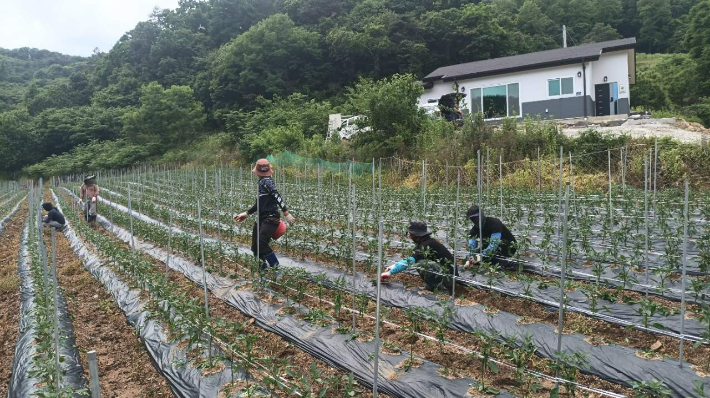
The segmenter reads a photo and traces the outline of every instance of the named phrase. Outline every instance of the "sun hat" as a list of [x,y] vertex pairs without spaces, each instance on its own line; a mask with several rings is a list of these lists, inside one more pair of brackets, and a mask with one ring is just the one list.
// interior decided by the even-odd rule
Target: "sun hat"
[[272,175],[273,174],[273,170],[268,160],[266,159],[259,159],[252,170],[252,172],[261,177],[267,177]]
[[409,225],[408,232],[412,235],[420,237],[423,237],[431,234],[431,233],[428,229],[427,225],[425,222],[417,221],[412,221]]

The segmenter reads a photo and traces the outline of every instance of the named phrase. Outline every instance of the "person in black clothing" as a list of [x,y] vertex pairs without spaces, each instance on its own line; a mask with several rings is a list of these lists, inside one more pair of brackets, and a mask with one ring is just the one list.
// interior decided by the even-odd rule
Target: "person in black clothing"
[[49,213],[42,221],[43,227],[51,227],[56,229],[60,231],[64,229],[66,222],[64,217],[62,213],[49,202],[45,202],[41,205],[43,209]]
[[[516,252],[516,240],[514,236],[504,224],[499,219],[492,217],[487,217],[478,205],[472,205],[467,212],[467,216],[473,225],[469,233],[469,240],[468,244],[470,254],[466,264],[473,265],[485,260],[493,264],[497,264],[503,267],[508,267],[512,263],[506,259],[510,257]],[[482,256],[476,253],[479,249],[479,233],[482,232]],[[479,219],[481,224],[479,227]]]
[[453,284],[453,278],[441,275],[453,275],[454,271],[454,257],[446,247],[435,239],[431,237],[431,233],[424,222],[411,222],[408,230],[410,238],[416,245],[414,256],[404,259],[389,267],[381,275],[381,280],[386,281],[390,276],[408,269],[412,264],[417,263],[421,264],[418,271],[421,278],[425,281],[427,290],[436,291],[443,287],[451,291]]
[[255,256],[259,258],[262,262],[266,261],[269,267],[274,267],[279,264],[278,259],[269,245],[271,240],[280,224],[279,207],[288,223],[292,223],[296,220],[289,212],[282,198],[276,188],[274,181],[271,177],[273,173],[270,163],[267,159],[259,159],[252,171],[260,177],[258,184],[258,197],[256,203],[247,211],[235,216],[235,220],[242,222],[250,215],[258,211],[258,220],[254,225],[252,233],[252,244],[251,249]]

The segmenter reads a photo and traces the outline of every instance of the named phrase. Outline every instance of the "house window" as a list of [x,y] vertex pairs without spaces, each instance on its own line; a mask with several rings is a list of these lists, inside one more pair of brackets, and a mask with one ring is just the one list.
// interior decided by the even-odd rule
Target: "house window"
[[488,87],[483,89],[483,108],[485,119],[501,118],[507,116],[507,85],[500,85],[498,86]]
[[470,91],[471,95],[472,113],[482,112],[485,119],[494,119],[503,118],[509,116],[520,116],[519,89],[519,83],[506,84],[479,88],[475,88]]
[[508,99],[508,116],[516,116],[516,117],[521,115],[520,109],[519,88],[519,83],[513,83],[508,85],[508,91],[507,95]]
[[476,88],[471,90],[472,108],[472,113],[477,113],[482,112],[482,99],[481,92],[482,92],[481,88]]
[[551,97],[565,95],[569,95],[573,94],[574,90],[573,77],[564,78],[548,79],[548,96]]

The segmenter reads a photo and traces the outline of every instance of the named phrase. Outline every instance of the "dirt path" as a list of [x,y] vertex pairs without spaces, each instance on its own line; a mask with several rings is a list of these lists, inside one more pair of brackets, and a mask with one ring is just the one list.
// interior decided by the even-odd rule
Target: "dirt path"
[[[93,276],[83,268],[82,263],[73,252],[68,241],[63,234],[57,234],[57,244],[58,278],[65,295],[69,312],[73,320],[74,332],[86,378],[89,379],[86,352],[93,350],[97,352],[102,397],[171,397],[172,395],[165,378],[157,372],[133,327],[128,324],[124,314],[115,304],[113,298]],[[51,244],[48,230],[45,236],[49,248]]]
[[27,214],[27,206],[23,205],[8,224],[0,237],[0,342],[0,396],[7,396],[9,379],[12,371],[12,366],[19,329],[20,301],[20,294],[19,289],[20,281],[17,271],[17,261],[22,231]]

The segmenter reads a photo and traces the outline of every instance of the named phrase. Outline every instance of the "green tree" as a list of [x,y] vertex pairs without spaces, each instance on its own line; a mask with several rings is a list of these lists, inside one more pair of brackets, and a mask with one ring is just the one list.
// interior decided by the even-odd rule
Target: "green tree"
[[215,106],[221,108],[233,108],[237,105],[245,107],[253,106],[252,102],[260,95],[269,98],[275,95],[287,95],[298,90],[313,91],[321,85],[321,37],[318,33],[296,26],[285,14],[278,14],[265,19],[221,48],[215,58],[211,68],[211,81],[210,88]]
[[72,105],[72,99],[69,94],[69,86],[65,83],[58,83],[39,88],[35,85],[30,91],[29,89],[25,100],[28,112],[34,116],[47,109],[52,108],[57,108],[68,107]]
[[93,88],[86,71],[74,71],[69,78],[69,96],[73,105],[78,106],[83,106],[91,104],[91,98],[93,94]]
[[595,6],[596,10],[595,17],[598,24],[605,24],[615,28],[619,26],[623,17],[623,5],[621,0],[595,0]]
[[400,17],[390,10],[386,9],[381,2],[374,0],[367,0],[353,9],[353,14],[360,14],[356,17],[350,16],[350,23],[339,26],[331,30],[327,36],[327,42],[331,53],[345,64],[351,65],[350,73],[352,77],[360,70],[370,71],[375,80],[383,74],[383,63],[386,57],[396,52],[396,44],[391,37],[393,24]]
[[671,0],[671,4],[672,14],[673,18],[679,18],[689,14],[691,9],[698,3],[702,2],[702,0]]
[[197,71],[199,60],[207,54],[208,37],[202,33],[196,33],[184,28],[162,30],[150,50],[150,60],[156,81],[167,87],[174,85],[187,85],[191,84]]
[[21,109],[0,113],[0,160],[0,171],[10,172],[18,170],[25,165],[31,163],[35,160],[40,158],[41,154],[37,149],[38,145],[38,141],[36,137],[33,133],[32,118],[26,110]]
[[601,23],[597,23],[587,35],[583,38],[583,43],[594,43],[606,41],[611,40],[620,39],[621,36],[616,29],[609,25]]
[[552,37],[559,30],[561,34],[561,27],[558,29],[552,20],[543,13],[540,6],[536,0],[525,0],[519,11],[515,22],[516,26],[523,34],[524,44],[526,52],[531,52],[549,49],[558,46]]
[[87,143],[93,140],[108,140],[116,138],[121,129],[120,118],[123,112],[117,109],[84,106],[80,107],[54,108],[45,110],[35,118],[35,133],[40,143],[41,153],[44,157],[62,153],[70,150],[75,146]]
[[697,102],[700,95],[698,88],[698,82],[704,80],[697,73],[697,65],[694,59],[685,54],[672,54],[658,63],[654,69],[656,78],[664,89],[671,104],[675,106],[685,106]]
[[153,21],[144,21],[138,23],[134,29],[123,35],[112,49],[97,62],[96,72],[97,86],[106,87],[115,77],[117,70],[125,70],[117,73],[124,74],[126,69],[130,69],[133,75],[141,81],[145,82],[154,80],[156,71],[151,61],[150,53],[153,46],[156,42],[162,31],[161,27]]
[[296,152],[301,148],[304,140],[320,137],[321,142],[326,136],[327,132],[328,116],[332,107],[328,101],[320,102],[307,98],[304,94],[296,93],[284,98],[276,96],[272,101],[261,97],[257,99],[258,107],[250,111],[234,111],[229,113],[226,118],[228,128],[236,139],[240,141],[240,149],[247,159],[253,159],[286,150]]
[[710,79],[707,78],[710,76],[710,0],[703,0],[693,7],[690,13],[690,20],[687,28],[685,40],[685,46],[689,54],[698,64],[698,76],[704,76],[705,78],[698,81],[702,93],[707,96],[710,96]]
[[350,8],[347,0],[283,0],[283,7],[285,11],[294,22],[300,25],[317,25],[323,22],[324,19],[337,17],[339,15],[347,14]]
[[412,75],[394,75],[392,78],[375,81],[364,79],[348,90],[348,101],[346,105],[346,111],[353,114],[358,114],[366,116],[366,121],[362,124],[363,131],[355,136],[355,144],[363,158],[392,156],[394,154],[405,156],[410,156],[415,145],[417,137],[423,128],[425,116],[422,109],[418,107],[418,100],[423,90],[417,79]]
[[92,105],[108,108],[115,107],[123,107],[137,105],[140,93],[141,83],[136,73],[133,69],[130,64],[125,64],[113,71],[107,82],[106,86],[96,91],[92,97]]
[[653,74],[647,72],[645,73],[638,73],[637,76],[635,85],[631,86],[631,105],[646,110],[660,110],[668,108],[668,104],[666,94],[661,86]]
[[638,15],[637,0],[622,0],[622,15],[621,22],[618,28],[619,33],[624,37],[639,37],[640,23]]
[[472,4],[465,6],[460,9],[451,9],[429,12],[421,16],[420,26],[425,38],[430,61],[427,65],[430,70],[439,66],[499,57],[507,54],[510,50],[510,40],[508,32],[501,26],[494,7],[483,3],[478,5]]
[[214,46],[218,47],[224,44],[246,32],[259,21],[268,17],[277,11],[276,1],[272,0],[211,0],[209,11],[209,22],[206,28]]
[[673,21],[671,9],[670,0],[638,0],[638,11],[641,23],[639,42],[639,48],[644,51],[650,53],[674,51],[677,49],[672,48],[673,26]]
[[141,144],[159,144],[163,148],[190,141],[201,132],[205,122],[204,110],[201,104],[194,99],[192,88],[185,86],[174,86],[166,90],[155,81],[141,88],[140,107],[134,110],[126,112],[122,118],[124,135],[133,142]]

